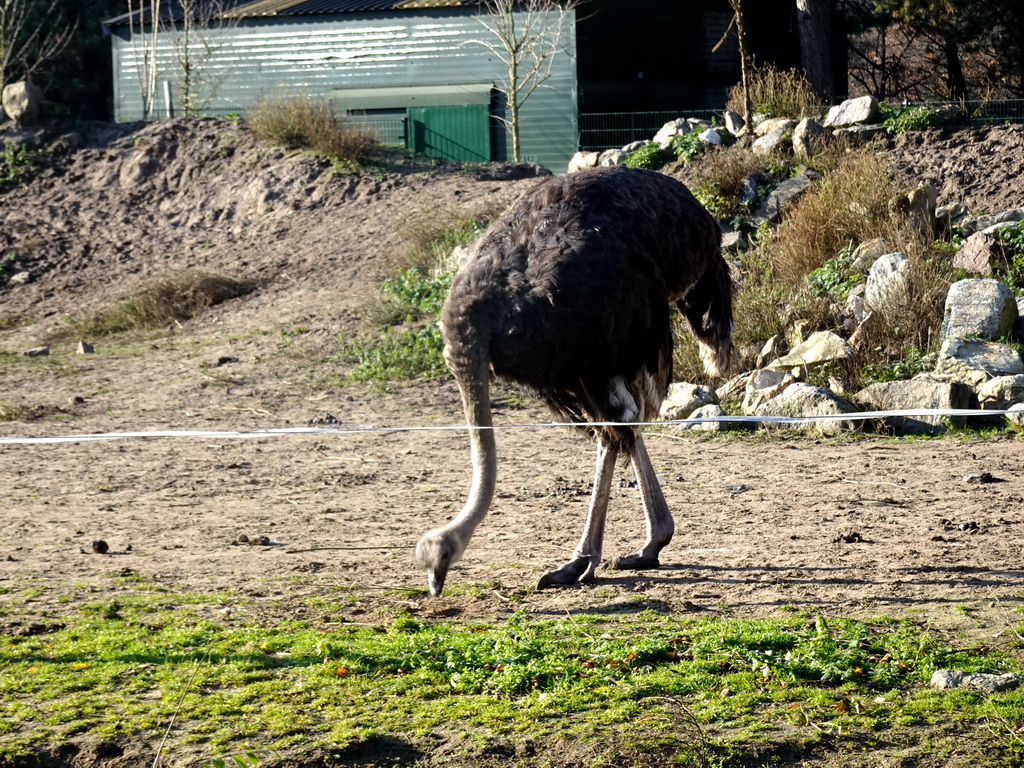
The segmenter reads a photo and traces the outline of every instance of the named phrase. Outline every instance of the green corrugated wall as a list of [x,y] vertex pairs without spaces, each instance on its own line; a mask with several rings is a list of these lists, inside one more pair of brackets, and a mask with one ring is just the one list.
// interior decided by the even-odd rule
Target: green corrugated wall
[[[476,42],[488,33],[470,11],[458,9],[431,9],[378,15],[350,14],[242,19],[234,28],[206,31],[209,53],[204,65],[204,79],[211,84],[203,99],[210,113],[243,112],[261,97],[301,90],[328,98],[331,92],[368,88],[500,83],[503,64],[484,46]],[[576,149],[578,137],[574,30],[566,39],[566,50],[558,56],[550,79],[528,99],[521,111],[522,160],[537,162],[555,172],[563,172]],[[141,53],[129,38],[127,26],[112,28],[115,116],[122,121],[144,119],[139,84]],[[170,81],[172,94],[180,81],[173,38],[164,34],[157,49],[159,80],[156,115],[164,115],[163,81]],[[497,160],[510,159],[511,145],[504,130],[492,117],[490,128],[490,156]],[[502,107],[496,106],[497,117],[504,117]]]

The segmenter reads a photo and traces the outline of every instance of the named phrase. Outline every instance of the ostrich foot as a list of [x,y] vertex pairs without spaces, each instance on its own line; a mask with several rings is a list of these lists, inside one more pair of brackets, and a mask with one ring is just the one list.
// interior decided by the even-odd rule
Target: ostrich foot
[[579,583],[585,583],[594,580],[598,559],[586,556],[579,556],[556,569],[543,575],[536,586],[538,590],[553,586],[569,586]]
[[649,555],[641,551],[636,553],[614,558],[606,564],[606,568],[610,570],[639,570],[656,569],[660,567],[660,563],[657,554]]

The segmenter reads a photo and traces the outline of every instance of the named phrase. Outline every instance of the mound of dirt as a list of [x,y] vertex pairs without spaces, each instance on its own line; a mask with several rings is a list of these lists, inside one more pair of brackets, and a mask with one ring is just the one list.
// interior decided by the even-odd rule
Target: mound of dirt
[[6,274],[24,273],[23,282],[2,286],[5,316],[19,316],[33,323],[28,337],[41,338],[57,329],[67,314],[107,305],[156,277],[180,270],[205,270],[267,286],[256,300],[219,319],[231,328],[261,323],[263,314],[283,323],[293,320],[285,306],[299,304],[337,309],[369,296],[382,277],[393,272],[407,234],[423,222],[441,216],[495,215],[545,171],[534,165],[487,164],[469,167],[388,151],[371,171],[360,173],[336,172],[326,161],[301,151],[290,151],[258,141],[245,127],[220,119],[180,119],[138,126],[128,133],[102,125],[73,138],[82,147],[35,177],[28,185],[5,194],[0,215],[0,253],[13,257]]
[[883,154],[889,158],[896,173],[913,183],[930,183],[939,193],[939,204],[962,202],[974,213],[994,213],[1024,206],[1024,175],[1019,171],[1024,165],[1024,124],[980,127],[954,131],[910,132],[899,137],[893,149]]

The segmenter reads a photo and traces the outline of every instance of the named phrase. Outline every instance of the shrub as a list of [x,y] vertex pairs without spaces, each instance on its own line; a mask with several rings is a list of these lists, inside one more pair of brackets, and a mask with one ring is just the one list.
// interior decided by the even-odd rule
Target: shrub
[[840,251],[839,255],[827,261],[820,267],[809,273],[806,278],[810,286],[821,296],[830,297],[838,299],[845,299],[851,289],[863,280],[861,275],[850,272],[850,266],[853,259],[851,247],[845,247]]
[[998,228],[994,234],[999,247],[999,257],[994,265],[994,275],[1008,285],[1015,294],[1020,295],[1024,294],[1024,222],[1018,222]]
[[[814,92],[804,74],[797,70],[779,70],[770,65],[751,68],[748,79],[754,111],[767,113],[773,117],[787,117],[795,119],[818,115],[821,110],[821,101]],[[728,91],[727,108],[738,113],[743,114],[743,95],[742,84],[737,84]]]
[[389,324],[403,320],[414,320],[429,316],[438,316],[450,288],[453,272],[447,271],[432,274],[421,265],[399,270],[397,275],[384,281],[380,289],[384,304],[394,318]]
[[370,340],[363,339],[343,344],[341,355],[342,360],[356,364],[349,377],[352,381],[384,383],[388,381],[438,377],[447,371],[443,356],[444,344],[440,329],[434,323],[415,330],[401,330],[386,328],[381,338]]
[[27,182],[34,169],[41,164],[45,156],[45,152],[27,147],[24,143],[6,142],[2,146],[2,153],[0,153],[0,192]]
[[81,337],[100,336],[122,332],[165,328],[187,320],[222,302],[245,295],[255,289],[254,284],[206,272],[183,272],[157,280],[134,295],[120,301],[108,308],[92,313],[68,318],[71,334]]
[[894,106],[884,104],[879,106],[883,119],[883,124],[889,133],[900,134],[914,130],[922,130],[936,124],[937,112],[922,106],[915,107],[898,105]]
[[649,142],[628,155],[623,161],[623,165],[628,167],[652,170],[656,170],[665,165],[667,158],[667,154],[656,142]]
[[685,164],[690,163],[704,155],[707,146],[697,133],[691,132],[684,134],[677,134],[673,136],[670,142],[670,148],[677,160]]
[[379,139],[375,131],[364,125],[340,120],[326,101],[315,101],[306,94],[288,95],[279,94],[274,97],[261,99],[248,114],[247,123],[256,137],[292,148],[308,148],[327,158],[360,163],[379,146]]

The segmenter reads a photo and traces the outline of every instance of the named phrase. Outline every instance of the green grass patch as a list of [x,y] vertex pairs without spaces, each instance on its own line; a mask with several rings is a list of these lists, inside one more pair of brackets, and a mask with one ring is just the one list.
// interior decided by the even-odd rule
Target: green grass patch
[[440,329],[434,323],[415,330],[405,330],[387,327],[379,338],[366,338],[344,341],[338,357],[342,362],[353,366],[347,377],[349,381],[384,383],[394,381],[431,378],[443,375],[447,370],[443,357],[444,344]]
[[[555,619],[518,612],[490,624],[426,620],[406,611],[374,627],[347,623],[340,612],[328,622],[276,621],[268,625],[249,617],[243,602],[230,615],[216,613],[225,596],[175,595],[138,583],[130,595],[89,602],[89,590],[75,593],[72,611],[58,621],[24,623],[25,631],[0,634],[0,764],[16,764],[49,745],[80,737],[158,742],[174,717],[166,760],[173,764],[175,750],[201,750],[213,760],[254,751],[307,756],[338,755],[351,746],[389,739],[422,746],[446,738],[468,754],[482,744],[578,744],[590,755],[641,755],[647,765],[746,765],[753,756],[794,749],[853,754],[894,745],[924,754],[971,745],[980,753],[975,766],[1010,765],[1024,757],[1018,730],[1024,721],[1024,693],[935,692],[926,686],[932,671],[944,667],[992,673],[1024,669],[1018,642],[996,649],[961,646],[912,621],[883,618],[859,620],[798,615],[767,619],[694,618],[644,612],[621,618],[580,614]],[[5,625],[17,628],[26,594],[6,595]],[[326,601],[343,613],[346,601]]]

